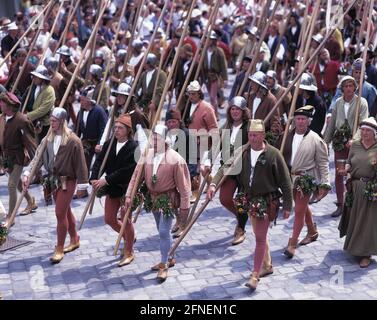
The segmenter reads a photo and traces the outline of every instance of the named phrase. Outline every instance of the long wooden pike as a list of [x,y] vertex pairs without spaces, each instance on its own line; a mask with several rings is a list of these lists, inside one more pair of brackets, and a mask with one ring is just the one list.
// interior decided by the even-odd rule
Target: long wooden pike
[[[79,60],[75,70],[74,71],[72,78],[71,78],[66,91],[60,103],[59,107],[63,107],[66,100],[74,82],[76,76],[79,71],[84,56],[89,46],[90,42],[89,40],[86,46],[83,51],[83,53]],[[37,157],[34,165],[29,176],[29,181],[32,181],[37,169],[37,165],[41,160],[45,149],[47,145],[47,138],[45,138],[39,148]],[[15,218],[17,212],[20,206],[26,191],[22,191],[21,195],[18,199],[15,207],[9,219],[6,223],[5,228],[10,229]],[[104,14],[105,8],[101,11],[100,18]],[[97,24],[99,24],[101,19],[98,19]],[[95,35],[93,34],[90,36],[92,37]],[[50,128],[49,132],[51,131]]]
[[[205,39],[209,32],[209,28],[213,26],[214,17],[218,10],[220,4],[220,0],[217,0],[215,5],[214,8],[211,8],[211,13],[207,24],[201,38],[189,69],[181,91],[179,94],[178,98],[176,101],[176,107],[180,108],[179,107],[182,102],[186,89],[186,88],[191,77],[191,75],[193,71],[201,49]],[[183,120],[187,111],[187,107],[185,106],[182,118]],[[206,50],[201,51],[204,53],[205,51]]]
[[[211,21],[210,19],[207,26],[210,28],[206,28],[207,32],[208,33],[203,33],[200,44],[200,47],[203,42],[204,38],[206,38],[206,40],[202,51],[200,52],[202,53],[200,57],[194,77],[196,81],[199,77],[204,60],[205,54],[204,54],[207,50],[209,46],[209,35],[211,31],[216,18],[219,7],[219,0],[217,0],[215,8],[213,12],[212,19]],[[185,118],[188,108],[189,100],[187,100],[182,115],[182,119],[186,119]],[[184,91],[183,88],[180,94],[180,99],[182,100],[185,93],[185,89]],[[199,52],[200,48],[196,48],[199,55]],[[195,64],[194,58],[192,64]],[[178,106],[179,108],[178,100],[176,106]],[[187,77],[186,80],[188,79],[190,77]],[[188,83],[187,81],[186,85],[186,87]]]
[[[111,63],[111,59],[109,58],[107,62],[105,71],[101,85],[98,96],[97,100],[97,104],[99,103],[105,84],[110,68]],[[111,52],[114,52],[115,47],[118,39],[119,33],[121,29],[121,25],[120,21],[119,21],[116,32],[115,37],[114,37],[111,49]],[[124,15],[128,2],[128,0],[125,0],[122,8],[120,20],[121,20]]]
[[[157,33],[157,29],[160,24],[162,20],[163,14],[166,10],[168,2],[166,2],[159,18],[155,29],[151,37],[151,40],[141,62],[141,65],[135,78],[128,97],[125,104],[124,110],[127,110],[130,103],[135,90],[139,79],[143,70],[143,67],[146,61],[147,56],[151,48],[154,39]],[[92,190],[92,191],[84,209],[83,213],[81,217],[79,226],[79,230],[81,229],[84,222],[89,209],[90,209],[95,199],[96,194],[96,190]],[[101,176],[105,167],[111,148],[108,148],[105,155],[100,168],[99,176]],[[113,134],[109,145],[111,146],[115,138]]]
[[[71,12],[67,20],[66,25],[63,31],[63,37],[60,38],[56,47],[53,52],[55,56],[55,54],[57,50],[61,45],[65,43],[66,35],[70,26],[71,26],[71,22],[76,13],[78,7],[81,2],[81,0],[77,0],[75,6]],[[74,2],[73,0],[72,2]]]
[[[363,54],[363,61],[362,66],[359,83],[359,92],[357,100],[355,115],[355,119],[353,129],[353,136],[355,135],[358,128],[360,115],[359,114],[361,105],[361,101],[363,85],[366,68],[366,59],[367,51],[371,38],[370,36],[371,32],[371,28],[372,16],[374,5],[374,0],[371,0],[369,4],[369,12],[367,32]],[[365,11],[367,11],[367,8],[365,8]]]
[[[165,48],[162,52],[160,57],[159,64],[157,71],[157,74],[152,95],[152,101],[151,99],[152,103],[154,99],[156,94],[158,82],[162,68],[163,60],[163,58],[166,53],[167,48]],[[175,0],[173,0],[171,6],[171,8],[169,14],[169,18],[165,33],[168,36],[170,33],[170,28],[172,23],[173,13],[175,2]],[[154,121],[155,114],[154,110],[149,110],[148,119],[150,123]]]
[[[157,122],[160,117],[161,111],[163,107],[166,95],[170,85],[170,82],[172,78],[174,69],[179,57],[179,54],[176,54],[173,61],[172,69],[169,73],[161,98],[156,114],[156,116],[151,127],[152,129],[149,136],[150,137]],[[197,0],[193,0],[187,17],[185,23],[182,34],[178,45],[177,52],[178,53],[180,48],[181,48],[188,29],[188,24],[192,14],[194,8]],[[130,214],[131,210],[131,205],[127,210],[124,217],[121,229],[118,236],[114,251],[114,255],[116,255],[118,251],[121,239],[125,229],[126,223]],[[146,148],[144,154],[146,155],[142,157],[141,161],[140,169],[137,175],[133,189],[131,192],[131,199],[133,199],[136,193],[140,180],[144,167],[144,159],[146,156],[149,148]]]
[[[246,73],[237,95],[241,95],[245,87],[248,80],[249,75],[252,74],[257,62],[257,57],[259,53],[260,49],[261,46],[263,42],[270,24],[273,19],[278,6],[280,4],[281,0],[277,0],[274,7],[272,12],[267,22],[263,31],[257,44],[254,48],[252,56],[253,56],[252,62],[249,67]],[[275,49],[278,50],[278,48]]]
[[[30,31],[33,27],[35,23],[39,20],[44,13],[54,2],[50,2],[36,17],[35,19],[30,25],[24,33],[18,40],[12,48],[0,63],[0,67],[9,59],[12,54],[16,49],[21,42]],[[58,0],[54,0],[56,1]]]
[[276,58],[277,53],[283,38],[288,28],[290,16],[287,14],[288,10],[288,2],[289,1],[285,0],[284,15],[286,16],[286,20],[283,28],[283,32],[280,32],[280,29],[279,32],[279,36],[276,48],[277,48],[274,53],[271,59],[272,65],[272,70],[273,68],[276,72],[277,65]]

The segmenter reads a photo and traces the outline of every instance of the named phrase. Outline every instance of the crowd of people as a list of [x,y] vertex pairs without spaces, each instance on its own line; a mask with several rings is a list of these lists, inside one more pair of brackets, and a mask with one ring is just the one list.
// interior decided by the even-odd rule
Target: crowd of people
[[[9,199],[8,203],[2,228],[4,234],[15,224],[14,217],[19,190],[28,203],[20,215],[38,214],[36,200],[27,192],[30,184],[41,184],[46,206],[54,203],[57,222],[57,243],[50,262],[60,263],[66,254],[80,248],[80,238],[71,205],[73,199],[90,199],[88,189],[105,198],[104,222],[118,233],[123,232],[124,247],[119,266],[126,266],[134,261],[135,213],[140,208],[153,213],[160,240],[161,260],[152,267],[161,283],[167,279],[168,270],[177,263],[170,251],[174,238],[180,238],[190,223],[190,208],[200,197],[205,186],[207,199],[213,199],[218,189],[221,205],[235,217],[234,245],[244,243],[246,223],[250,220],[256,241],[253,270],[246,286],[255,291],[261,278],[274,273],[269,249],[268,228],[277,218],[280,207],[285,220],[294,212],[293,229],[284,252],[288,259],[294,258],[297,245],[308,245],[320,236],[310,205],[323,199],[332,188],[329,176],[330,153],[334,151],[336,206],[332,218],[341,217],[339,225],[340,237],[345,236],[344,250],[358,258],[360,267],[368,267],[377,251],[376,221],[377,203],[377,10],[370,8],[372,1],[344,1],[342,13],[354,2],[342,19],[343,25],[328,25],[326,10],[317,6],[317,1],[308,1],[309,7],[299,1],[273,1],[268,8],[265,1],[221,0],[217,1],[205,0],[190,1],[130,0],[110,0],[53,1],[22,1],[21,11],[10,17],[0,17],[0,104],[1,108],[0,127],[1,175],[7,175]],[[227,108],[225,124],[220,126],[220,109]],[[308,234],[299,242],[301,231],[306,224]],[[215,170],[218,158],[221,164],[219,170]],[[230,84],[229,75],[234,75],[234,82]],[[366,19],[371,10],[372,20]],[[309,57],[312,61],[304,68]]]

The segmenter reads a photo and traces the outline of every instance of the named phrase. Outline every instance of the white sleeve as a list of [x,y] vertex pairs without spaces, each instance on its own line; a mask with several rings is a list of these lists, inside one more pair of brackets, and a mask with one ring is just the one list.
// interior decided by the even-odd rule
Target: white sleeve
[[110,123],[111,119],[107,119],[109,120],[107,121],[106,126],[103,132],[102,136],[100,140],[99,145],[103,146],[106,141],[106,137],[110,126]]
[[137,123],[136,128],[135,140],[138,141],[139,147],[142,154],[143,154],[145,149],[148,144],[148,139],[141,125]]
[[276,56],[278,60],[283,60],[284,55],[285,51],[284,46],[281,44],[280,43],[279,49]]

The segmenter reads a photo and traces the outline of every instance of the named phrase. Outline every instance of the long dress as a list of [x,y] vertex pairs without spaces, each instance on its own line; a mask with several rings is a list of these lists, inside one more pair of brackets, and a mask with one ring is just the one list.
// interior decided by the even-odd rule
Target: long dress
[[373,163],[376,159],[377,147],[377,141],[370,147],[367,150],[360,141],[356,141],[352,144],[347,162],[351,165],[351,171],[353,198],[352,207],[343,214],[338,227],[341,237],[346,236],[344,246],[344,250],[355,256],[368,256],[377,254],[377,202],[373,202],[369,201],[365,198],[364,193],[366,182],[360,180],[360,178],[375,178]]

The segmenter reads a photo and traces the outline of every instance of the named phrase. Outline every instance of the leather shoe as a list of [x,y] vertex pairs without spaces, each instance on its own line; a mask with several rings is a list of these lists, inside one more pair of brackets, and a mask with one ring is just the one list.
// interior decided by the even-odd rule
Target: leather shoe
[[271,266],[267,268],[263,267],[260,273],[259,274],[259,278],[261,278],[267,276],[271,274],[273,274],[273,269],[272,264]]
[[237,245],[241,243],[245,240],[246,236],[246,232],[242,229],[241,228],[237,228],[234,239],[232,242],[232,245]]
[[363,257],[360,262],[359,264],[360,268],[366,268],[370,265],[371,261],[370,257]]
[[29,215],[30,214],[38,208],[37,203],[36,205],[35,199],[33,196],[31,199],[31,203],[28,203],[27,207],[20,213],[20,217],[21,216]]
[[159,270],[157,275],[157,279],[160,283],[164,282],[167,278],[168,274],[168,264],[160,263],[159,266]]
[[73,199],[79,199],[88,197],[88,191],[86,190],[77,190],[76,194],[73,195]]
[[131,263],[134,259],[134,253],[129,253],[125,254],[123,258],[119,261],[118,266],[118,267],[122,267]]
[[249,281],[244,285],[249,288],[253,291],[256,290],[259,280],[257,273],[254,273],[254,271],[250,277]]
[[50,259],[51,263],[56,264],[60,262],[62,259],[63,261],[64,256],[64,252],[63,248],[60,248],[56,247],[55,250],[54,254]]
[[[169,259],[168,262],[168,268],[174,267],[176,262],[175,259]],[[160,268],[160,264],[158,264],[153,266],[152,265],[151,270],[155,271],[158,271]]]
[[341,214],[342,216],[343,210],[343,209],[341,205],[339,204],[337,204],[337,209],[331,214],[332,215],[330,216],[335,218],[340,216]]
[[72,252],[73,251],[79,248],[80,246],[80,244],[79,239],[76,243],[72,243],[68,246],[64,248],[63,252],[66,253]]

